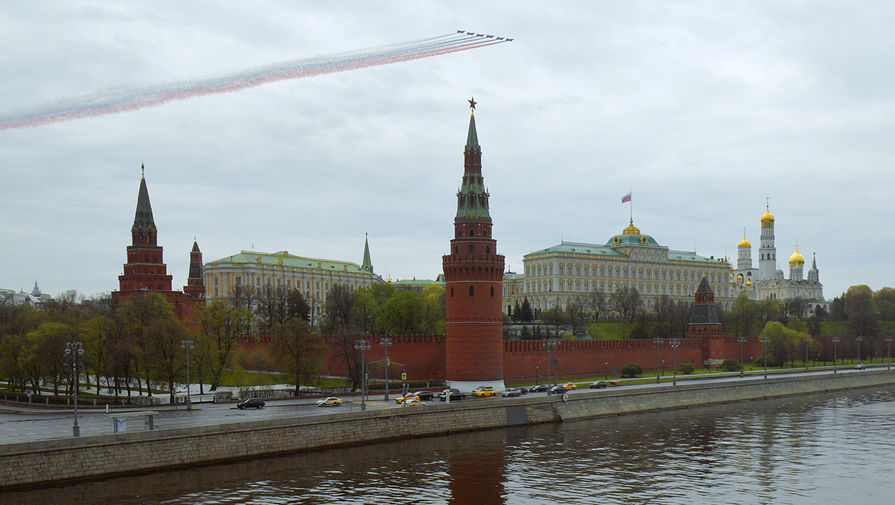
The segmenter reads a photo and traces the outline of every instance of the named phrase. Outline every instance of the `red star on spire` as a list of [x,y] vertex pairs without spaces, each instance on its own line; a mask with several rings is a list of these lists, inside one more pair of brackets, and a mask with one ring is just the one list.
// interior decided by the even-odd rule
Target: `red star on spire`
[[475,107],[477,103],[474,99],[474,97],[470,97],[472,98],[468,100],[471,109],[475,110]]

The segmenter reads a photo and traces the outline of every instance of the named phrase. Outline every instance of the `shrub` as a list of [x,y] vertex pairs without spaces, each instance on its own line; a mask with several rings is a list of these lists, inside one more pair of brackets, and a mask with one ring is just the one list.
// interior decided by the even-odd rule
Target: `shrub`
[[682,374],[687,375],[694,373],[695,369],[694,365],[690,363],[684,363],[679,366],[677,371]]
[[739,361],[732,359],[725,359],[720,366],[721,369],[727,371],[739,371],[741,368]]
[[630,363],[623,366],[621,370],[621,377],[630,378],[637,377],[643,373],[643,368],[640,364],[636,363]]

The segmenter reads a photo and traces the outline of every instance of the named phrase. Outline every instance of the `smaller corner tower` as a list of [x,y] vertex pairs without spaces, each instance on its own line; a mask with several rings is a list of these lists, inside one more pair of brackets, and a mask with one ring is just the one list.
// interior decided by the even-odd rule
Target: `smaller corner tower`
[[711,337],[718,337],[723,336],[722,330],[722,326],[717,314],[714,302],[714,294],[705,276],[704,275],[694,295],[694,305],[688,325],[688,338]]
[[194,299],[203,299],[205,296],[205,291],[203,271],[203,266],[202,253],[194,237],[194,243],[190,255],[190,264],[187,284],[183,289],[185,294]]

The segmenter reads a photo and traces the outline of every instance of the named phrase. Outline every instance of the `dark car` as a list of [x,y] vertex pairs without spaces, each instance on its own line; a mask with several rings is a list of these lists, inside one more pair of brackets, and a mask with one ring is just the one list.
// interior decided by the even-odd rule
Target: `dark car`
[[433,399],[435,395],[433,392],[429,391],[419,391],[415,393],[412,393],[412,395],[418,397],[418,399],[424,401]]
[[459,391],[459,389],[453,388],[449,388],[441,392],[438,396],[440,401],[446,401],[446,397],[449,393],[449,398],[451,401],[458,400],[462,400],[465,398],[465,394]]
[[563,385],[556,385],[549,389],[548,394],[554,395],[556,394],[560,394],[560,395],[564,394],[568,392],[568,389]]
[[237,403],[236,405],[238,409],[253,408],[261,409],[265,406],[265,402],[259,398],[249,398],[244,400]]
[[531,386],[529,388],[529,392],[545,392],[549,389],[548,385],[544,384],[539,384],[541,385],[537,385]]
[[588,387],[592,389],[599,389],[606,388],[608,383],[604,380],[599,380],[591,383],[590,383]]

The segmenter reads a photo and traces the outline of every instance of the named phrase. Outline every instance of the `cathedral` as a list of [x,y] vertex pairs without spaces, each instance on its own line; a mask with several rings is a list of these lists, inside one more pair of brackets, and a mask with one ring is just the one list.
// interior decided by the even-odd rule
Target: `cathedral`
[[737,295],[743,293],[751,300],[760,300],[769,298],[782,300],[799,298],[807,301],[807,311],[813,312],[818,306],[829,312],[829,303],[824,299],[815,257],[812,257],[812,265],[803,279],[805,259],[796,246],[794,252],[789,258],[789,279],[785,278],[782,270],[777,268],[777,262],[774,231],[775,218],[766,205],[766,211],[761,217],[761,227],[758,268],[753,268],[751,243],[745,237],[739,242],[736,268],[731,270],[730,281]]

